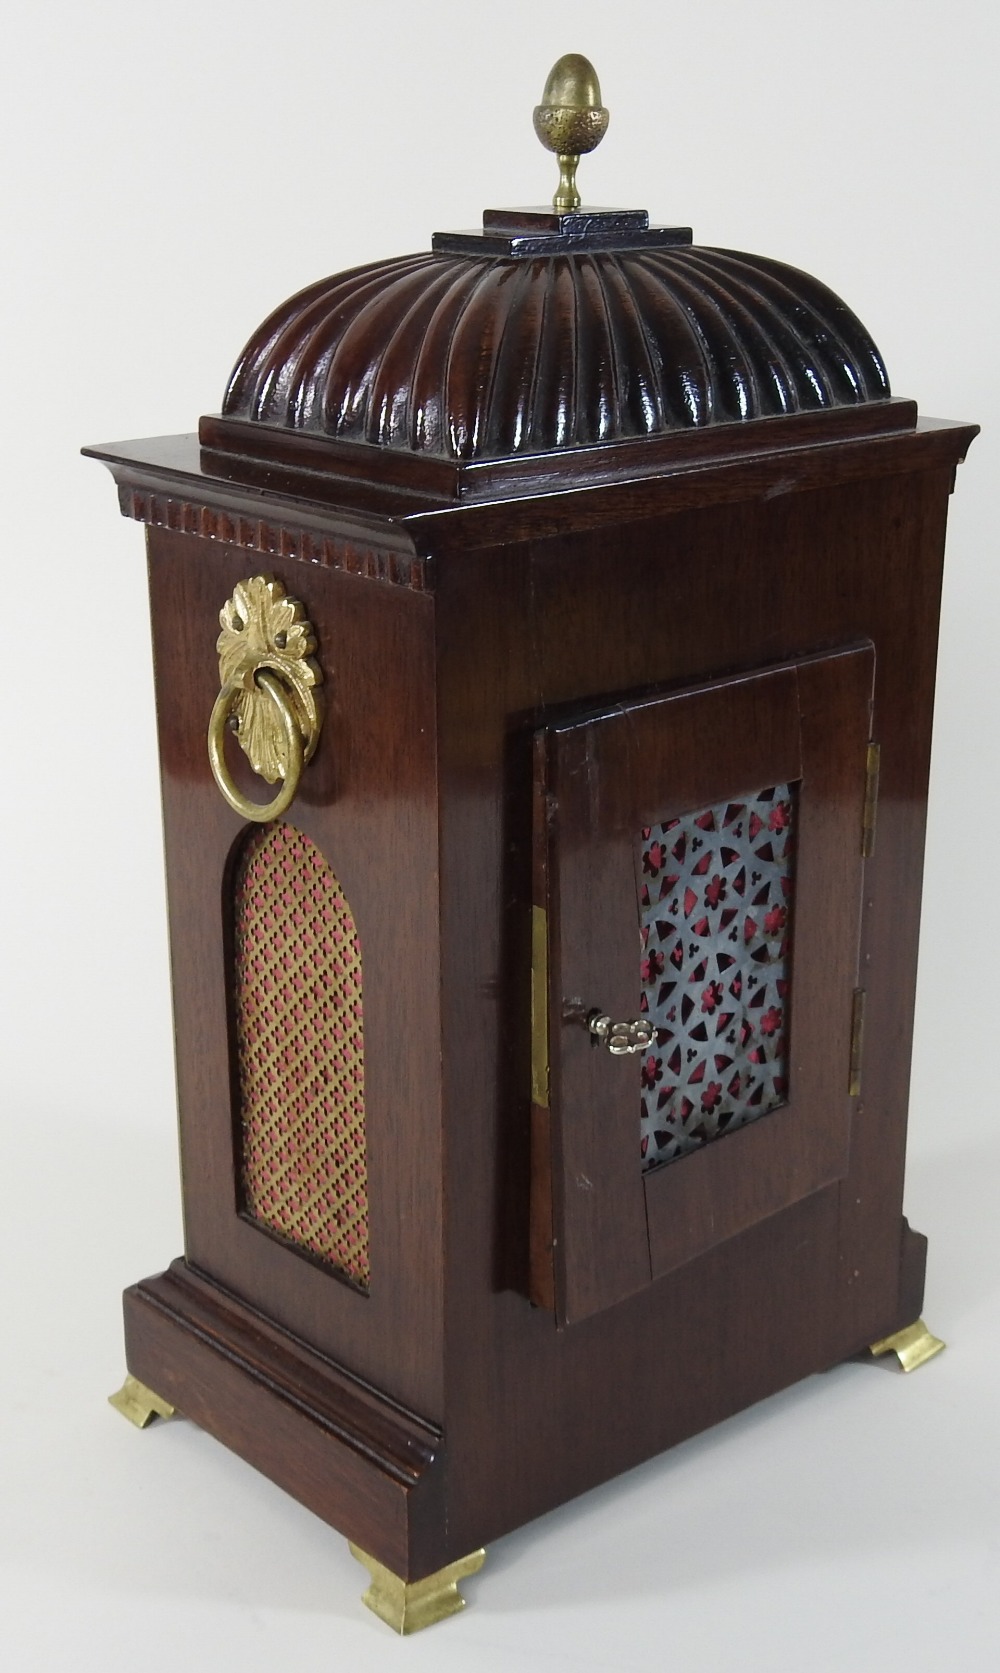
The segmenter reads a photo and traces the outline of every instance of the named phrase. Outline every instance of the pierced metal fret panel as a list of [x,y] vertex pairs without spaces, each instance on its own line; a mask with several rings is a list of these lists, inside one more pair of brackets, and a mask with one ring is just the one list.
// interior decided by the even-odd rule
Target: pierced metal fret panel
[[756,791],[744,800],[722,803],[642,830],[639,854],[642,1012],[654,1026],[654,1042],[641,1068],[641,1154],[643,1171],[671,1161],[781,1106],[787,1099],[787,1055],[796,785],[784,784]]

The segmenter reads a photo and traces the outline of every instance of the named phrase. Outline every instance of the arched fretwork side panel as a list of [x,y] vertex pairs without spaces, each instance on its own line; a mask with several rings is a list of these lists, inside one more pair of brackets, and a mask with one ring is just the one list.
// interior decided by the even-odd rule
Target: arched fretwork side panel
[[340,884],[318,848],[291,824],[275,822],[250,835],[236,866],[233,891],[235,1036],[239,1092],[239,1164],[243,1213],[272,1233],[331,1264],[367,1291],[370,1279],[365,1117],[361,949],[354,919]]

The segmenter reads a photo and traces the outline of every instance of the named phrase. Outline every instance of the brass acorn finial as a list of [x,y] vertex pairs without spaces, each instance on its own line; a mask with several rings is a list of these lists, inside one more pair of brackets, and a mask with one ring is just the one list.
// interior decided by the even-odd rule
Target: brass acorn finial
[[560,167],[560,180],[552,204],[557,212],[574,211],[580,207],[581,199],[576,183],[576,171],[581,155],[590,152],[599,144],[607,129],[610,112],[601,105],[600,85],[593,65],[584,55],[570,53],[562,56],[553,67],[546,82],[541,102],[534,110],[533,119],[536,135],[545,147],[556,154]]

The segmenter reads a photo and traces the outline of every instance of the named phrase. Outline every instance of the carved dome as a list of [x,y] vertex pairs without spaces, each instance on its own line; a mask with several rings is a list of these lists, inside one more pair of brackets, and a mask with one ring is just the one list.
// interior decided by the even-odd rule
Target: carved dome
[[830,289],[801,271],[762,257],[688,245],[669,249],[610,250],[502,260],[433,251],[361,267],[319,282],[290,299],[256,330],[232,374],[223,407],[226,417],[318,438],[359,443],[456,462],[499,459],[882,400],[890,394],[883,359],[861,322]]

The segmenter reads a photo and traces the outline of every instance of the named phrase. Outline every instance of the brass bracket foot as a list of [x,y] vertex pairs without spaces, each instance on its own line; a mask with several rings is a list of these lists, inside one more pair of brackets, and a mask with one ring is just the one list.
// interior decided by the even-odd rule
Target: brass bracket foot
[[944,1350],[946,1344],[929,1332],[921,1317],[912,1325],[872,1344],[869,1350],[874,1358],[887,1353],[894,1353],[903,1372],[911,1372]]
[[402,1635],[411,1634],[446,1618],[465,1607],[465,1600],[458,1591],[458,1582],[480,1570],[485,1560],[485,1549],[480,1549],[417,1582],[405,1581],[350,1541],[350,1553],[370,1572],[371,1584],[362,1599],[363,1603],[396,1632]]
[[145,1428],[157,1417],[170,1420],[175,1414],[175,1408],[135,1378],[128,1373],[120,1390],[109,1396],[109,1403],[138,1428]]

